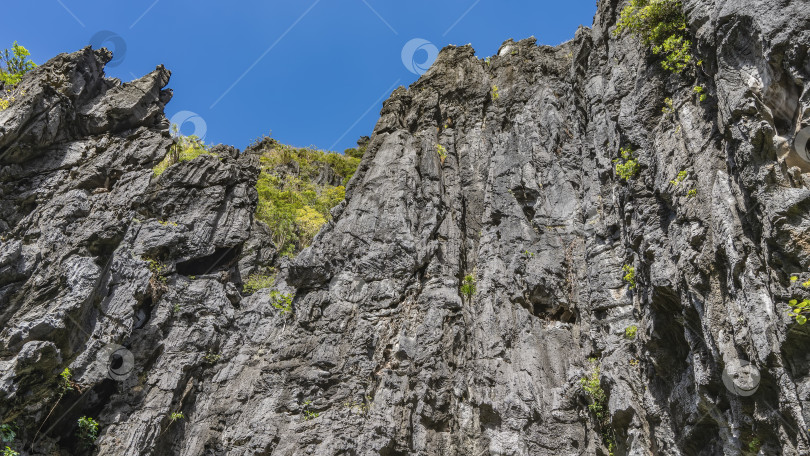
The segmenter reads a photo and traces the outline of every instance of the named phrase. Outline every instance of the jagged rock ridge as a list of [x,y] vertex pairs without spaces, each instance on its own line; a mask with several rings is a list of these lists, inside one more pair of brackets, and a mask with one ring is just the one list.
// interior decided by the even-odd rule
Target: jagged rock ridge
[[[163,68],[129,85],[102,79],[108,52],[87,50],[55,58],[22,81],[28,95],[0,115],[0,231],[0,416],[20,426],[15,445],[32,455],[84,452],[74,436],[76,418],[93,414],[101,424],[101,436],[92,451],[99,454],[561,454],[606,454],[604,429],[588,410],[580,379],[587,375],[589,357],[598,358],[617,455],[742,454],[760,444],[762,454],[808,454],[809,333],[786,315],[791,273],[809,278],[810,171],[789,147],[794,134],[809,123],[810,17],[805,1],[683,1],[703,70],[694,78],[667,73],[633,38],[611,36],[622,1],[601,1],[592,28],[578,30],[575,39],[558,47],[536,46],[534,40],[508,41],[489,63],[476,58],[471,47],[445,47],[433,67],[409,89],[399,88],[386,102],[364,158],[332,220],[293,262],[283,262],[273,290],[294,295],[292,314],[278,310],[268,289],[245,296],[239,289],[247,271],[274,256],[268,233],[255,222],[257,163],[254,154],[222,153],[175,165],[155,180],[150,173],[171,142],[163,114],[168,74]],[[761,372],[759,390],[749,397],[724,387],[723,369],[742,358]],[[642,171],[627,183],[615,177],[613,160],[622,146],[635,149]],[[68,393],[45,420],[57,399],[56,378],[69,365],[81,390]],[[470,273],[476,277],[476,292],[470,299],[459,294],[461,280]],[[623,265],[635,266],[635,289],[623,281]],[[693,86],[705,86],[709,100],[698,101]],[[635,340],[624,333],[631,324],[639,326]],[[688,175],[677,186],[670,182],[684,169]],[[447,149],[447,159],[439,159],[437,144]]]

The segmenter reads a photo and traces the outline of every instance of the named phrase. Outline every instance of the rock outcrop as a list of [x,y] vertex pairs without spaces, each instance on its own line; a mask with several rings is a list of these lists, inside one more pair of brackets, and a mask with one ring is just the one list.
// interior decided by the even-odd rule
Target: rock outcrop
[[[151,170],[172,143],[162,109],[170,97],[165,68],[126,85],[102,76],[109,52],[88,50],[57,57],[25,77],[20,89],[27,93],[0,115],[0,419],[17,427],[13,446],[23,454],[93,454],[606,455],[611,441],[616,455],[810,454],[810,331],[787,315],[787,302],[803,292],[798,284],[810,278],[810,167],[790,147],[796,133],[810,124],[810,9],[800,0],[683,0],[701,69],[695,75],[668,73],[636,40],[611,34],[623,1],[602,0],[593,24],[559,47],[537,46],[534,39],[506,42],[491,60],[479,60],[470,46],[444,48],[432,68],[408,89],[400,88],[386,101],[362,162],[332,220],[295,260],[278,259],[265,229],[255,221],[257,157],[230,149],[174,165],[156,179]],[[246,294],[241,286],[248,274],[274,260],[280,271],[272,288]],[[633,149],[641,171],[627,182],[615,176],[614,163],[621,148]],[[92,415],[100,424],[100,438],[88,449],[76,438],[76,419]],[[606,395],[600,415],[580,380],[594,374]],[[758,373],[750,386],[732,376],[748,363]],[[58,389],[59,373],[68,367],[73,375],[73,390]],[[467,275],[474,277],[474,293],[459,292]],[[705,87],[706,101],[696,96],[694,86]]]

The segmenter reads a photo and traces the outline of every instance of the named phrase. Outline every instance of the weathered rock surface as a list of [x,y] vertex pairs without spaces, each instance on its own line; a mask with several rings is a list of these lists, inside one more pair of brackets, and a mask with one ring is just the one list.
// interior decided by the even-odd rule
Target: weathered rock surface
[[[409,89],[400,88],[389,98],[345,199],[311,247],[281,266],[273,291],[295,295],[292,313],[281,312],[268,288],[249,295],[240,293],[243,277],[277,259],[265,228],[255,222],[257,157],[228,149],[173,166],[157,179],[150,172],[172,143],[162,108],[169,99],[164,68],[128,85],[102,78],[107,52],[87,50],[57,57],[27,76],[21,86],[28,93],[0,116],[0,417],[19,426],[14,446],[24,454],[296,454],[607,455],[603,434],[579,382],[597,357],[618,455],[746,454],[758,440],[761,454],[810,454],[810,332],[787,316],[785,303],[795,295],[789,276],[810,279],[810,169],[789,147],[795,133],[810,123],[810,9],[800,0],[683,0],[703,70],[695,77],[668,74],[633,38],[612,36],[621,1],[601,1],[592,29],[580,28],[574,40],[554,48],[509,40],[489,63],[477,59],[470,47],[445,47],[433,67]],[[723,371],[742,359],[762,374],[758,390],[748,397],[724,386]],[[642,171],[627,183],[615,177],[613,160],[622,146],[635,149]],[[102,434],[90,451],[74,438],[78,416],[97,418]],[[57,375],[69,366],[80,389],[59,397]],[[464,275],[475,275],[477,292],[469,299],[458,291]],[[637,287],[623,281],[622,265],[635,266]],[[709,100],[699,102],[692,88],[706,86]],[[630,325],[639,326],[635,340],[624,335]],[[688,176],[676,186],[670,182],[684,169]],[[439,160],[437,143],[448,149],[447,159]],[[667,97],[673,101],[672,113],[661,112]]]

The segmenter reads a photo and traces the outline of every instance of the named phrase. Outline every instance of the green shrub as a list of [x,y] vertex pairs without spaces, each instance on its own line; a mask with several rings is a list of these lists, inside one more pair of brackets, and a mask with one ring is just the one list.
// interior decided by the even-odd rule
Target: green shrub
[[693,88],[693,90],[697,95],[699,97],[699,101],[702,102],[706,100],[707,99],[707,95],[705,92],[705,88],[701,86],[697,86]]
[[221,358],[220,354],[213,352],[209,351],[204,355],[203,359],[204,363],[213,365],[217,363],[218,363]]
[[674,113],[675,111],[673,103],[673,100],[668,97],[664,99],[664,106],[662,109],[662,113],[666,116],[667,116]]
[[695,188],[691,189],[687,192],[687,196],[689,199],[693,198],[697,196],[697,189],[693,189]]
[[204,144],[204,142],[194,135],[188,136],[179,135],[179,130],[177,125],[173,125],[172,130],[176,139],[169,152],[164,159],[153,168],[153,177],[159,177],[167,169],[174,164],[186,161],[190,161],[202,155],[210,155],[216,157],[218,155],[209,152],[210,147]]
[[629,284],[629,289],[633,290],[636,286],[635,275],[635,270],[633,266],[629,265],[623,265],[622,270],[625,274],[622,279]]
[[600,378],[600,369],[598,360],[595,358],[588,359],[589,367],[586,377],[580,378],[580,384],[589,399],[588,409],[594,414],[601,429],[601,433],[603,441],[612,455],[615,448],[615,437],[610,424],[609,414],[607,408],[608,397],[601,385]]
[[7,48],[0,53],[0,64],[4,61],[6,66],[5,70],[0,67],[0,80],[7,85],[15,85],[20,82],[24,74],[38,67],[34,62],[29,60],[30,53],[25,47],[21,46],[15,41],[12,46],[11,53]]
[[179,420],[185,419],[185,415],[181,412],[175,412],[171,413],[170,418],[171,423],[173,423]]
[[[800,301],[797,299],[793,299],[788,302],[790,308],[788,311],[789,315],[794,318],[799,325],[803,325],[808,322],[807,315],[810,314],[810,299],[805,298]],[[798,284],[799,277],[794,275],[790,277],[790,287],[795,289],[795,285]],[[805,289],[810,288],[810,279],[800,285]]]
[[630,325],[632,326],[628,326],[625,330],[625,337],[630,340],[634,340],[636,338],[638,327],[635,325]]
[[618,35],[627,30],[637,38],[655,54],[664,57],[661,64],[664,69],[680,74],[693,61],[691,53],[692,44],[688,37],[686,20],[680,0],[631,0],[630,4],[625,7],[621,12],[614,35]]
[[681,170],[678,174],[675,179],[670,181],[671,185],[678,186],[687,177],[688,173],[686,170]]
[[275,275],[251,274],[243,284],[243,292],[247,294],[251,294],[261,289],[268,288],[274,285],[275,279]]
[[15,451],[9,447],[7,446],[6,446],[2,454],[2,456],[19,456],[20,453]]
[[442,163],[444,162],[448,154],[446,148],[441,145],[442,144],[437,144],[436,149],[437,149],[437,153]]
[[99,428],[99,424],[92,418],[84,416],[78,419],[78,427],[77,436],[88,446],[92,445],[98,437]]
[[475,278],[473,274],[467,274],[464,278],[460,287],[460,291],[463,296],[470,300],[476,291],[476,285]]
[[755,437],[753,437],[749,443],[748,447],[750,452],[756,454],[758,453],[760,449],[762,444],[759,438]]
[[306,421],[320,417],[319,416],[319,412],[314,412],[309,409],[310,405],[312,404],[311,400],[304,401],[303,408],[304,417],[305,421]]
[[[359,157],[324,152],[312,149],[298,149],[273,142],[272,147],[264,151],[260,158],[262,170],[256,185],[259,196],[256,217],[270,228],[276,248],[283,254],[293,255],[308,246],[324,224],[331,220],[330,210],[345,199],[345,185],[354,174],[360,162]],[[341,185],[315,184],[325,168],[329,169],[342,179]]]
[[491,96],[493,100],[498,100],[499,98],[499,89],[497,85],[493,85],[491,89]]
[[621,148],[620,153],[621,157],[614,159],[616,175],[623,180],[628,181],[632,178],[637,175],[640,170],[640,166],[638,162],[635,158],[634,153],[630,148]]
[[277,309],[281,310],[284,314],[292,312],[292,301],[295,295],[289,294],[285,294],[275,290],[270,292],[270,299],[271,305]]
[[0,440],[5,443],[13,442],[16,437],[16,433],[13,428],[10,424],[2,424],[0,427]]

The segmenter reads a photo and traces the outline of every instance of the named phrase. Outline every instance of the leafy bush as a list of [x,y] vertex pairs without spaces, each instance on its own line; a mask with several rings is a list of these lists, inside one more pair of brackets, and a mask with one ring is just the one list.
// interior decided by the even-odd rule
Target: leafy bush
[[99,428],[99,424],[92,418],[84,416],[78,419],[78,427],[77,436],[88,446],[93,444],[98,437]]
[[[308,246],[324,224],[331,220],[331,209],[340,203],[345,197],[345,185],[355,172],[360,162],[360,158],[310,149],[298,149],[268,141],[270,148],[263,151],[260,159],[262,168],[257,184],[259,196],[256,217],[271,229],[273,241],[280,252],[290,253],[297,252]],[[322,174],[330,171],[342,180],[341,185],[333,185],[326,183],[318,183]]]
[[247,294],[251,294],[261,289],[268,288],[274,284],[275,280],[275,275],[251,274],[243,284],[243,292]]
[[620,153],[621,157],[614,159],[615,167],[615,171],[618,177],[626,181],[628,181],[640,172],[640,166],[634,156],[634,152],[629,148],[621,148]]
[[598,360],[595,358],[588,359],[589,369],[587,375],[580,379],[580,384],[583,390],[589,398],[588,408],[595,416],[601,428],[603,441],[612,455],[615,448],[615,437],[611,428],[607,406],[608,397],[601,385],[600,378],[600,369]]
[[707,95],[705,92],[705,88],[701,86],[697,86],[693,88],[693,90],[697,95],[699,97],[699,101],[702,102],[706,100],[707,99]]
[[185,419],[185,415],[181,412],[173,412],[172,414],[171,412],[170,419],[172,423],[173,423],[179,420]]
[[23,75],[37,67],[35,63],[29,60],[30,53],[25,47],[21,46],[15,41],[12,46],[11,53],[7,48],[0,53],[0,63],[5,60],[6,70],[0,68],[0,81],[7,85],[17,85],[22,79]]
[[284,313],[292,313],[292,302],[294,295],[289,294],[285,294],[275,290],[270,293],[270,301],[272,306],[280,310]]
[[6,446],[2,454],[2,456],[19,456],[20,453],[15,451],[9,447],[7,446]]
[[[797,299],[791,299],[788,304],[790,308],[788,312],[791,317],[795,318],[795,321],[800,325],[806,324],[808,320],[806,315],[810,314],[810,299],[803,299],[800,301]],[[795,275],[790,277],[791,289],[798,283],[798,276]],[[804,289],[810,288],[810,279],[801,284]]]
[[629,289],[633,290],[636,286],[635,275],[635,270],[633,266],[629,265],[623,265],[622,270],[625,274],[623,280],[629,284]]
[[675,179],[670,181],[671,185],[678,186],[687,177],[688,173],[686,170],[681,170],[678,174]]
[[210,147],[204,144],[204,142],[194,135],[188,136],[179,135],[177,125],[173,125],[172,130],[175,135],[175,142],[164,159],[153,168],[153,176],[158,177],[167,169],[174,164],[192,160],[202,155],[206,155],[217,156],[217,155],[209,152]]
[[443,163],[447,156],[447,151],[445,147],[440,144],[437,144],[436,149],[437,149],[437,153],[442,163]]
[[306,421],[320,417],[319,416],[319,412],[314,412],[309,409],[310,405],[312,404],[312,400],[308,400],[304,402],[303,407],[304,418],[305,420]]
[[650,47],[653,54],[662,56],[663,60],[661,64],[663,68],[676,73],[680,73],[687,68],[692,61],[691,49],[692,44],[688,37],[686,20],[680,0],[632,0],[622,11],[613,35],[618,35],[626,31],[639,38],[644,45]]
[[13,442],[16,437],[16,433],[10,424],[2,424],[0,427],[0,440],[5,443]]
[[635,325],[630,325],[632,326],[628,326],[625,330],[625,337],[630,340],[632,340],[636,338],[638,327]]
[[497,85],[493,85],[491,89],[491,95],[493,100],[498,100],[499,98],[499,89]]
[[475,278],[473,274],[467,274],[464,278],[460,288],[460,293],[468,299],[466,300],[470,300],[476,291],[476,287]]

